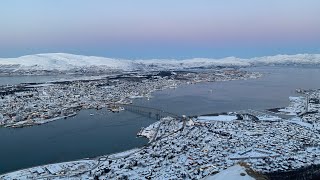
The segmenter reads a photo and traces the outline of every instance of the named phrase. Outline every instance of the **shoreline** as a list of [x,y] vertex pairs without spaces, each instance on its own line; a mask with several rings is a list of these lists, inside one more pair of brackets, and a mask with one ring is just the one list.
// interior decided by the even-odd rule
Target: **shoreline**
[[[185,125],[181,126],[182,124],[178,122],[175,124],[171,123],[173,119],[167,120],[161,120],[154,123],[158,123],[158,127],[162,126],[160,129],[170,129],[168,132],[160,130],[163,133],[156,133],[159,137],[155,140],[142,147],[128,150],[116,153],[101,156],[93,158],[87,158],[74,161],[58,163],[56,164],[66,164],[79,162],[86,161],[92,161],[96,160],[97,167],[107,162],[112,161],[119,159],[121,161],[128,157],[135,156],[140,152],[144,152],[152,147],[157,143],[158,139],[160,142],[164,139],[171,136],[175,136],[184,131],[184,129],[178,129],[185,126],[192,129],[191,127],[197,127],[207,126],[218,121],[225,118],[230,119],[223,123],[227,123],[230,121],[249,121],[254,120],[252,117],[257,117],[263,122],[282,124],[281,123],[288,120],[276,121],[272,121],[268,122],[268,118],[269,119],[273,117],[275,118],[274,114],[270,114],[269,118],[261,112],[255,111],[247,111],[251,113],[255,112],[256,114],[252,116],[250,120],[250,118],[245,120],[247,113],[241,112],[238,117],[237,113],[218,113],[202,115],[202,117],[207,117],[199,122],[196,117],[192,117],[192,119],[188,120]],[[261,172],[252,166],[251,168],[255,171],[271,178],[272,179],[281,179],[285,178],[290,179],[297,177],[296,175],[303,173],[305,177],[318,177],[320,174],[320,161],[319,164],[315,165],[312,164],[307,166],[303,166],[295,169],[284,171],[279,170],[267,172]],[[279,158],[279,155],[271,155],[273,156],[267,155],[260,155],[253,158],[265,158],[269,156],[273,158]],[[34,168],[42,167],[41,168],[47,167],[54,164],[48,164],[46,165],[39,166],[33,167]],[[18,172],[31,170],[33,168],[26,168],[27,169],[18,170]],[[258,150],[257,148],[257,152],[264,153],[270,153],[264,150]],[[152,125],[148,126],[152,129],[158,129],[157,127]],[[145,134],[141,136],[147,136],[148,139],[154,138],[148,136]],[[3,177],[11,173],[6,173],[0,176]],[[288,121],[287,125],[292,124],[292,126],[296,126]],[[229,117],[236,117],[237,119],[233,120]],[[60,177],[66,177],[66,175],[61,174]],[[296,109],[295,112],[299,112],[299,109]],[[296,124],[302,128],[305,127]],[[90,175],[91,173],[93,169],[90,169]],[[17,172],[16,170],[10,174]],[[263,120],[264,117],[267,121]],[[294,103],[300,103],[299,101]],[[277,108],[280,110],[282,108]],[[214,117],[213,119],[209,117]],[[178,131],[173,130],[177,129]],[[140,132],[144,130],[142,129]],[[96,170],[93,172],[97,172]]]
[[[41,115],[40,110],[34,112],[40,115],[35,115],[38,117],[33,119],[28,117],[33,116],[33,115],[29,113],[23,117],[18,114],[14,116],[5,118],[1,124],[1,118],[0,120],[0,127],[16,127],[21,128],[35,125],[39,125],[47,123],[55,120],[62,119],[71,115],[72,115],[80,110],[96,108],[98,109],[107,107],[112,111],[120,111],[119,107],[115,110],[111,109],[113,104],[130,104],[134,99],[139,98],[152,98],[152,93],[154,92],[172,88],[176,88],[181,85],[195,84],[199,83],[208,82],[233,81],[234,80],[243,80],[260,78],[262,74],[257,72],[237,71],[236,70],[229,72],[231,70],[225,70],[226,74],[225,77],[212,80],[213,79],[207,79],[211,76],[202,78],[200,76],[198,80],[185,79],[187,80],[179,80],[179,78],[165,78],[158,80],[153,80],[148,83],[152,86],[156,86],[157,81],[161,81],[160,87],[155,87],[147,89],[146,91],[131,93],[121,96],[116,100],[104,100],[106,99],[91,101],[93,102],[81,101],[81,95],[76,102],[65,107],[57,110],[59,114],[68,114],[63,116],[57,116],[53,118],[45,119],[39,116],[49,116],[48,110],[45,110]],[[104,86],[105,82],[108,83],[113,80],[103,78],[99,79],[79,80],[72,80],[67,82],[75,85],[79,81],[84,83],[89,82],[93,82],[97,86]],[[35,91],[42,90],[44,93],[46,89],[54,88],[60,85],[59,83],[53,83],[52,87],[41,86],[41,82],[38,87],[32,87],[37,90]],[[22,88],[22,92],[27,91],[26,95],[18,95],[22,97],[27,96],[35,97],[32,91],[30,95],[28,84],[24,84],[26,90]],[[131,77],[124,74],[122,75],[116,75],[120,77],[115,78],[115,85],[124,75],[124,78]],[[132,76],[132,78],[146,78],[143,76],[137,75],[139,76]],[[221,72],[217,70],[212,70],[208,72]],[[239,76],[232,74],[233,73],[239,73],[242,75]],[[202,76],[203,74],[199,73],[195,73],[195,75]],[[144,86],[143,81],[136,89],[140,86]],[[120,87],[120,89],[116,91],[124,91]],[[45,94],[41,96],[47,96],[47,92]],[[20,88],[17,92],[21,91],[21,87]],[[215,74],[210,75],[215,77]],[[97,90],[97,93],[102,93]],[[59,82],[63,85],[65,83]],[[172,75],[172,71],[167,71],[170,72]],[[0,112],[0,117],[1,117],[1,110]],[[53,114],[54,117],[57,114]],[[36,119],[39,122],[35,122]],[[21,86],[21,84],[16,87]],[[231,73],[231,75],[227,74]]]
[[[300,124],[294,125],[290,125],[293,123],[289,122],[291,123],[288,123],[288,125],[296,127],[297,126],[301,126],[301,128],[306,128],[306,127]],[[274,114],[272,115],[274,115],[278,112],[282,112],[284,111],[277,111],[277,112],[273,112]],[[285,109],[283,108],[276,108],[279,109]],[[301,103],[302,101],[301,102],[297,102],[297,103]],[[210,115],[214,115],[216,114],[212,114]],[[300,109],[296,109],[299,110],[300,112]],[[308,166],[309,167],[304,167],[306,168],[310,167]],[[312,108],[312,106],[309,107]],[[223,116],[225,114],[224,112]],[[290,173],[290,171],[287,172]],[[305,168],[300,168],[303,169]],[[219,113],[218,115],[220,115]],[[272,123],[271,121],[270,123]],[[312,166],[311,164],[310,166]],[[280,170],[279,172],[281,172]],[[276,171],[275,173],[277,173]],[[298,172],[298,169],[297,170]]]

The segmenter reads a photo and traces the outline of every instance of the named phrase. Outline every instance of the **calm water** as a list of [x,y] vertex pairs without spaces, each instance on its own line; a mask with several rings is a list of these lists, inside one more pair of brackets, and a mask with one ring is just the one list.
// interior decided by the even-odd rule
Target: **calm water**
[[148,101],[140,99],[136,101],[136,104],[158,108],[179,114],[193,115],[197,115],[216,112],[220,112],[233,111],[247,109],[265,109],[275,107],[282,107],[288,105],[288,97],[294,95],[297,88],[320,88],[320,68],[308,68],[288,67],[284,68],[276,67],[260,67],[258,68],[251,68],[250,70],[264,73],[264,77],[257,79],[243,80],[227,82],[205,83],[189,85],[185,85],[176,89],[171,89],[155,92],[153,98]]
[[[37,76],[33,75],[13,76],[0,76],[0,86],[3,85],[13,85],[23,83],[43,83],[53,81],[59,81],[69,79],[87,78],[92,77],[96,77],[98,76],[81,75],[77,75],[71,74],[73,75],[66,75],[62,74],[60,75],[42,75]],[[102,78],[104,76],[103,74]]]
[[58,76],[53,76],[47,75],[49,76],[0,76],[0,86],[3,85],[11,85],[23,83],[36,83],[41,82],[56,81],[62,78],[67,77],[62,75]]
[[[77,116],[64,120],[60,120],[44,125],[18,129],[0,129],[0,174],[19,169],[37,165],[78,159],[97,156],[122,151],[136,147],[140,147],[146,143],[146,139],[140,138],[136,138],[136,134],[141,127],[149,125],[153,120],[128,112],[123,112],[115,114],[106,112],[105,110],[86,110],[80,112]],[[133,103],[147,106],[154,107],[179,114],[196,115],[216,112],[240,110],[249,108],[258,109],[286,106],[288,102],[288,96],[293,95],[296,88],[320,88],[320,70],[317,68],[287,68],[269,67],[267,68],[254,68],[250,70],[259,71],[265,73],[264,77],[258,79],[243,81],[239,81],[207,83],[183,86],[179,88],[155,92],[153,98],[149,100],[143,99],[138,99]],[[90,117],[90,113],[96,114]]]
[[[123,151],[136,147],[140,147],[146,144],[147,140],[143,138],[136,138],[136,134],[141,127],[145,127],[154,122],[153,120],[128,112],[116,113],[110,113],[103,109],[98,111],[94,110],[86,110],[82,111],[76,116],[72,118],[64,119],[43,125],[16,129],[10,129],[4,128],[0,129],[0,174],[19,169],[38,165],[72,160],[91,157]],[[91,112],[95,116],[89,116]]]

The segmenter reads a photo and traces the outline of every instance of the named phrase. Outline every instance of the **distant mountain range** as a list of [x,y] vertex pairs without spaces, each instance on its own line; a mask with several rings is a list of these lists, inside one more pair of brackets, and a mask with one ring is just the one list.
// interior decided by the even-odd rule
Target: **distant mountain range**
[[169,59],[161,59],[139,60],[116,59],[101,57],[76,55],[61,53],[50,53],[46,54],[40,54],[23,56],[16,58],[0,58],[0,68],[9,68],[17,70],[46,70],[50,71],[55,70],[60,71],[64,71],[87,68],[94,69],[92,68],[108,70],[106,69],[126,70],[154,70],[173,69],[177,70],[181,69],[200,68],[211,68],[220,66],[225,67],[244,67],[249,66],[272,65],[320,65],[320,54],[308,54],[286,55],[282,55],[259,57],[244,59],[233,57],[229,57],[220,59],[198,58],[181,60]]

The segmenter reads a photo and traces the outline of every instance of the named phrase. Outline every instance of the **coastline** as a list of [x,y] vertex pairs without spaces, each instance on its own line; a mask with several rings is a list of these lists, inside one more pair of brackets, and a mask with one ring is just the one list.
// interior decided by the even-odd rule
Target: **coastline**
[[[243,112],[233,112],[213,114],[208,114],[204,116],[206,118],[193,117],[187,121],[183,126],[181,122],[172,123],[174,119],[166,120],[165,118],[155,123],[157,126],[152,124],[148,127],[152,129],[156,129],[161,132],[153,134],[158,137],[154,138],[147,133],[142,133],[142,135],[150,139],[156,139],[147,145],[141,148],[133,149],[122,152],[112,154],[90,159],[87,161],[96,160],[96,168],[88,168],[85,174],[84,171],[80,174],[74,174],[73,176],[87,177],[86,173],[93,174],[101,176],[106,176],[104,167],[110,167],[110,162],[114,161],[119,162],[115,164],[121,165],[121,162],[127,159],[136,159],[133,157],[140,156],[139,154],[148,152],[156,145],[165,141],[169,138],[181,138],[191,130],[198,127],[198,128],[207,127],[217,123],[222,125],[226,125],[236,123],[245,123],[243,122],[254,124],[257,120],[266,125],[276,124],[276,126],[283,125],[286,127],[291,126],[307,132],[309,128],[305,129],[306,127],[300,125],[286,120],[269,121],[269,120],[278,118],[273,113],[268,115],[263,112],[255,111],[247,111],[247,113]],[[255,166],[250,166],[253,170],[266,176],[272,179],[281,179],[285,178],[290,179],[294,178],[301,179],[296,177],[296,175],[303,173],[305,178],[314,177],[318,177],[320,170],[320,163],[316,165],[313,164],[290,170],[283,171],[274,169],[274,171],[270,169],[270,172],[262,172]],[[268,158],[275,159],[279,158],[281,159],[283,155],[271,155],[272,151],[261,150],[252,148],[236,156],[242,156],[251,151],[256,153],[255,157],[250,156],[246,157],[242,157],[246,163],[248,157],[250,162],[256,162],[254,159]],[[222,130],[214,132],[223,136],[231,136]],[[5,179],[5,177],[12,177],[12,173],[8,173],[0,176]],[[212,169],[208,175],[220,170],[216,169]],[[46,168],[51,165],[37,166],[41,168]],[[30,171],[30,168],[18,171],[19,172],[26,171]],[[300,111],[300,109],[296,109],[290,112],[291,113]],[[158,158],[159,155],[151,155],[151,157]],[[303,103],[303,101],[294,101],[294,103]],[[306,152],[312,152],[313,150],[309,148]],[[85,160],[78,161],[73,161],[70,163],[81,162]],[[66,175],[62,174],[58,177],[66,177]],[[234,164],[232,163],[226,167],[232,166]],[[207,177],[204,174],[200,177]],[[318,91],[309,91],[313,93]],[[65,162],[66,165],[71,162]],[[310,108],[314,107],[310,104]],[[252,116],[248,116],[250,112]],[[312,149],[316,150],[316,146]],[[290,108],[292,104],[287,107]],[[184,127],[186,128],[179,129],[179,128]],[[179,130],[177,132],[173,129]],[[253,157],[252,161],[249,159]],[[13,174],[17,173],[16,170]],[[63,162],[58,164],[64,164]],[[107,172],[111,172],[108,169]],[[237,119],[230,119],[235,118]]]
[[[276,115],[276,113],[282,112],[281,111],[275,111],[275,112],[273,112],[273,115]],[[217,115],[217,114],[207,114],[207,115]],[[279,110],[279,109],[284,109],[284,108],[277,108]],[[301,126],[300,124],[297,124],[298,125]],[[304,126],[301,127],[304,128]],[[278,172],[281,172],[281,171],[278,171]],[[252,112],[250,112],[251,114]],[[223,115],[225,115],[225,113]],[[290,122],[291,124],[293,124]],[[296,126],[295,124],[294,126]],[[219,114],[218,114],[219,115]],[[289,121],[288,121],[289,122]],[[290,126],[291,126],[291,125]],[[312,165],[311,165],[312,166]],[[303,169],[303,168],[302,169]]]
[[[151,98],[153,92],[167,89],[176,88],[181,85],[195,84],[205,82],[217,82],[221,81],[244,80],[255,78],[259,78],[263,75],[256,72],[238,71],[234,70],[232,71],[228,70],[224,71],[210,70],[209,73],[195,73],[192,77],[197,76],[196,80],[187,79],[183,80],[179,80],[179,78],[174,78],[165,76],[160,79],[153,79],[147,82],[152,88],[145,88],[144,81],[145,76],[135,75],[131,76],[123,75],[117,75],[115,78],[107,79],[102,78],[98,79],[81,80],[77,81],[59,82],[54,83],[50,86],[41,86],[41,83],[31,89],[29,84],[19,85],[17,87],[18,96],[22,101],[24,97],[35,97],[40,95],[38,94],[34,94],[34,90],[43,92],[42,96],[47,100],[48,93],[46,91],[51,88],[55,91],[59,91],[63,88],[67,88],[63,85],[73,84],[78,88],[79,94],[82,92],[81,87],[76,84],[82,82],[84,86],[91,81],[97,90],[90,94],[90,98],[96,99],[92,101],[85,100],[81,100],[82,96],[76,94],[76,100],[69,104],[65,104],[60,108],[55,108],[58,114],[51,113],[47,108],[43,109],[35,109],[33,114],[28,112],[26,115],[21,116],[17,113],[22,113],[21,111],[12,113],[14,115],[7,115],[0,123],[4,127],[20,128],[24,127],[43,124],[75,115],[78,111],[86,109],[96,108],[98,109],[106,107],[112,111],[117,112],[122,110],[117,107],[113,108],[114,104],[128,104],[132,103],[132,100],[138,98]],[[118,80],[124,78],[121,76],[132,78],[141,78],[141,83],[134,88],[136,92],[130,93],[127,92],[122,95],[117,94],[126,88],[126,81],[122,82],[123,86],[117,89],[112,92],[109,88],[110,85],[106,86],[105,84],[110,84],[111,81],[117,86]],[[97,89],[96,87],[100,87],[109,89],[110,97],[106,98],[101,94],[105,89]],[[11,90],[10,94],[15,94],[15,90]],[[3,110],[2,114],[6,114],[6,110]],[[139,91],[141,85],[144,89]],[[225,73],[225,75],[220,78],[221,74]],[[218,77],[217,79],[214,73],[217,73]],[[20,106],[24,108],[24,103]],[[60,94],[54,95],[60,97]],[[158,77],[157,74],[152,76]],[[49,99],[50,102],[55,100]],[[116,96],[115,100],[112,96]],[[32,118],[32,116],[36,116],[36,118]],[[46,117],[50,118],[43,118],[42,116]],[[23,91],[26,91],[25,95]]]

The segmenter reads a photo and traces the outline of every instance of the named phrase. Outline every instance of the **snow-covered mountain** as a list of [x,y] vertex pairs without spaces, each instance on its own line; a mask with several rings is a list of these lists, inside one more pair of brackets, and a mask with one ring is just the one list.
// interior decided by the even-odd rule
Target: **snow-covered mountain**
[[320,54],[298,54],[294,55],[280,55],[272,56],[258,57],[249,59],[250,63],[253,65],[293,65],[291,64],[300,65],[320,65]]
[[16,58],[0,58],[0,68],[9,66],[14,68],[17,70],[52,70],[65,71],[75,69],[87,68],[106,69],[133,70],[142,69],[146,70],[155,69],[175,69],[198,68],[209,68],[218,66],[231,67],[240,67],[260,65],[283,65],[298,64],[309,65],[307,64],[316,65],[320,65],[320,54],[308,54],[286,55],[282,55],[259,57],[247,59],[242,59],[234,57],[230,57],[219,59],[198,58],[181,60],[169,59],[132,60],[116,59],[101,57],[76,55],[61,53],[49,53],[47,54],[40,54],[23,56]]
[[125,60],[120,60],[101,57],[87,56],[69,54],[61,53],[49,53],[47,54],[40,54],[23,56],[16,58],[0,58],[0,65],[17,65],[21,69],[47,70],[61,70],[61,71],[80,68],[85,67],[98,67],[108,69],[130,69],[130,63]]

